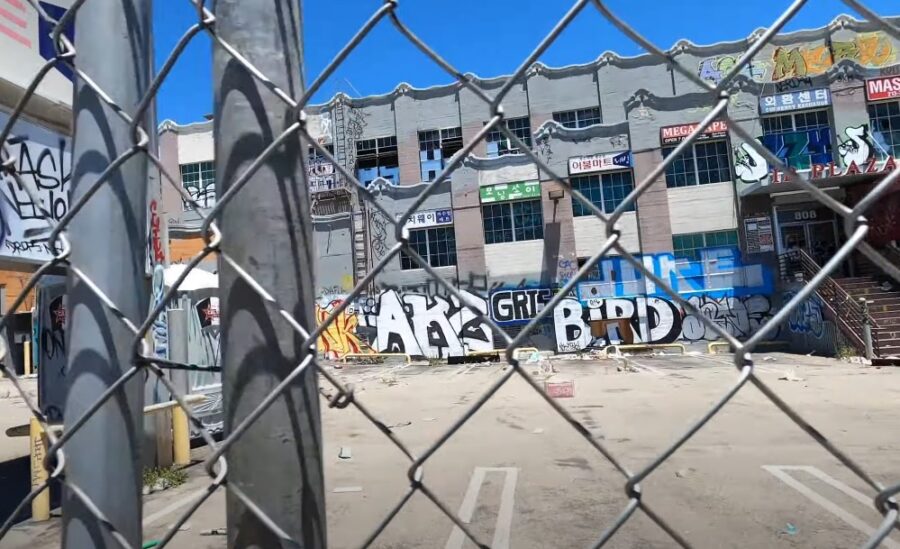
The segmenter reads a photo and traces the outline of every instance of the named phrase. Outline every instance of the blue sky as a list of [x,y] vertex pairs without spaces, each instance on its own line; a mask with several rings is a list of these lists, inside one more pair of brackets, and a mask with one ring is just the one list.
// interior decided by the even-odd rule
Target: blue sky
[[[554,26],[574,2],[567,0],[400,0],[399,15],[409,27],[458,69],[487,77],[511,73]],[[791,3],[786,0],[723,1],[697,0],[608,0],[609,8],[664,50],[683,37],[701,45],[744,38],[756,28],[768,26]],[[402,81],[418,87],[449,83],[452,78],[422,54],[384,18],[315,96],[315,102],[324,102],[339,91],[355,96],[386,93]],[[310,83],[380,4],[380,0],[304,0],[307,79]],[[193,122],[212,112],[211,43],[205,35],[194,38],[160,91],[158,103],[159,120],[169,118],[181,123]],[[588,62],[609,49],[627,57],[644,51],[602,18],[598,11],[589,5],[540,59],[550,67]],[[161,64],[195,18],[195,12],[187,0],[166,0],[165,10],[157,9],[154,20],[157,64]],[[786,27],[789,31],[822,26],[842,12],[860,17],[839,0],[810,0]],[[895,0],[865,0],[866,5],[882,15],[900,15]]]

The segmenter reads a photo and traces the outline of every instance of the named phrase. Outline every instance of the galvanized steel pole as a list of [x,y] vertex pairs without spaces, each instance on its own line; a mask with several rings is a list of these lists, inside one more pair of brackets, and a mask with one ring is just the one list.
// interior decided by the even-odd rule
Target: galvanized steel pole
[[[229,447],[226,455],[228,466],[228,542],[230,547],[282,547],[275,533],[235,493],[235,488],[247,496],[271,522],[302,547],[317,548],[326,546],[320,415],[315,371],[311,366],[295,380],[261,417]],[[221,218],[222,249],[309,331],[314,328],[314,257],[309,197],[304,165],[305,149],[296,133],[268,158],[235,198],[224,206]],[[220,258],[223,386],[226,434],[231,432],[308,354],[301,337],[229,264]],[[297,120],[297,112],[258,82],[242,64],[217,43],[214,52],[215,125],[217,193],[220,198],[274,139]],[[295,0],[219,0],[215,3],[217,35],[291,97],[299,97],[303,89],[299,2]]]
[[[68,548],[112,547],[117,545],[96,514],[102,514],[116,532],[132,546],[141,546],[141,494],[142,468],[140,447],[144,375],[136,375],[112,395],[63,447],[66,458],[66,487],[63,499],[64,546]],[[138,152],[118,168],[69,224],[68,233],[72,243],[71,260],[115,304],[116,309],[138,326],[148,312],[148,282],[145,275],[148,162],[145,155]],[[152,67],[151,0],[120,0],[83,3],[75,18],[76,65],[127,113],[132,114],[149,86]],[[70,383],[64,418],[67,431],[132,365],[134,335],[85,282],[70,273],[68,283],[68,334],[67,373]],[[71,206],[81,199],[100,174],[134,143],[128,123],[120,118],[83,79],[75,78],[73,111],[74,129]],[[73,493],[72,485],[84,493],[88,504]]]

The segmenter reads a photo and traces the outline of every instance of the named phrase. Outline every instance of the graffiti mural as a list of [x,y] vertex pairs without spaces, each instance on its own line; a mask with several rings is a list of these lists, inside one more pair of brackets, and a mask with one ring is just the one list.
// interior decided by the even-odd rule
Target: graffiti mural
[[[161,313],[155,317],[149,335],[153,356],[164,359],[169,359],[169,335],[166,308]],[[162,264],[157,264],[153,271],[151,287],[151,296],[149,310],[150,314],[162,302],[165,293],[164,268]],[[169,395],[159,378],[151,375],[152,392],[144,397],[153,400],[147,404],[155,404],[169,399]]]
[[[337,359],[349,353],[368,353],[373,351],[368,344],[361,340],[357,334],[358,319],[354,305],[349,305],[320,335],[317,342],[318,352],[322,353],[326,358]],[[344,299],[333,299],[323,306],[317,303],[315,307],[315,313],[317,325],[321,325],[333,311],[342,305]]]
[[549,288],[518,288],[516,289],[500,289],[492,291],[490,295],[490,310],[492,319],[501,325],[510,325],[526,323],[538,315],[552,298],[556,290]]
[[[825,320],[823,315],[821,303],[817,297],[813,296],[804,301],[795,309],[791,313],[788,320],[788,327],[793,333],[809,334],[816,338],[823,337],[825,329]],[[796,293],[789,293],[785,295],[785,301],[788,301]]]
[[740,338],[748,337],[761,327],[774,313],[768,297],[761,295],[740,297],[724,297],[692,296],[688,300],[701,311],[699,315],[689,313],[673,300],[656,297],[612,298],[594,299],[585,304],[573,298],[564,298],[554,311],[554,319],[558,352],[572,352],[595,346],[604,346],[626,341],[620,324],[608,322],[601,323],[604,332],[597,337],[591,336],[591,322],[625,319],[630,329],[634,343],[667,343],[679,340],[695,341],[720,339],[719,335],[702,322],[701,315],[733,336]]
[[38,379],[39,405],[50,421],[62,421],[70,381],[67,377],[66,348],[66,337],[68,316],[66,292],[66,282],[64,277],[48,275],[42,278],[38,285],[35,306],[35,346],[38,357]]
[[[20,119],[16,124],[14,134],[8,140],[8,151],[14,162],[15,168],[21,179],[36,192],[39,202],[35,203],[26,190],[8,173],[0,172],[0,256],[37,260],[51,259],[53,253],[47,241],[49,233],[45,216],[58,222],[67,212],[69,207],[71,168],[71,144],[69,138]],[[8,116],[4,113],[0,113],[0,125],[8,123]]]
[[[794,132],[776,135],[765,135],[757,138],[762,145],[797,171],[806,171],[811,179],[868,173],[888,173],[896,167],[896,161],[891,155],[881,161],[875,151],[886,153],[889,149],[882,135],[877,132],[874,136],[870,133],[868,123],[844,128],[845,139],[838,145],[839,164],[835,162],[831,150],[831,128],[822,128],[801,132]],[[793,175],[771,167],[763,157],[749,143],[742,143],[734,149],[735,172],[739,183],[767,185],[790,181]],[[742,194],[749,189],[741,189]]]
[[[700,250],[700,259],[695,261],[679,258],[670,253],[634,255],[644,268],[666,282],[674,292],[684,295],[696,294],[734,296],[771,293],[775,279],[770,271],[759,264],[744,264],[738,248],[725,246]],[[577,296],[584,302],[590,299],[644,295],[658,297],[670,297],[669,291],[659,287],[632,264],[621,257],[609,257],[600,261],[588,280],[577,285]]]
[[[407,293],[402,294],[394,290],[386,290],[378,296],[365,299],[359,312],[359,327],[369,329],[369,343],[378,352],[406,353],[415,356],[442,358],[465,355],[467,351],[483,351],[493,349],[493,335],[490,328],[477,318],[471,310],[463,306],[455,296],[446,297]],[[473,304],[485,315],[488,311],[487,300],[463,290],[462,295]]]
[[[772,52],[771,57],[757,56],[746,66],[741,69],[740,74],[760,83],[775,83],[790,82],[784,86],[776,86],[776,92],[809,84],[807,78],[824,73],[835,64],[845,60],[853,61],[866,68],[880,68],[896,63],[897,55],[891,37],[882,31],[858,34],[852,41],[832,41],[828,43],[776,47]],[[743,53],[714,56],[700,60],[698,67],[698,76],[717,85],[735,65]]]

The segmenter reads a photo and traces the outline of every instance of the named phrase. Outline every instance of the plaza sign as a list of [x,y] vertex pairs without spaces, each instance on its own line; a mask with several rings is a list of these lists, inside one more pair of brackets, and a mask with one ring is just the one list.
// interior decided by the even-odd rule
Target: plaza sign
[[[891,173],[896,167],[897,163],[892,155],[882,162],[874,158],[866,162],[860,166],[854,161],[845,169],[840,168],[832,162],[825,164],[812,164],[808,172],[808,179],[818,179],[834,177],[841,177],[853,175],[864,174]],[[789,182],[793,180],[791,172],[786,172],[776,169],[772,169],[771,174],[771,181],[775,184]]]
[[524,182],[506,183],[488,186],[484,186],[480,188],[480,197],[482,203],[489,203],[521,199],[540,197],[540,183],[537,181]]

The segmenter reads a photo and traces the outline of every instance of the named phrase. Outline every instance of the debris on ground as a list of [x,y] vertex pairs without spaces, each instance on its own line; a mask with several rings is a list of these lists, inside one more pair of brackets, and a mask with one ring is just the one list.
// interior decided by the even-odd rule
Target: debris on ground
[[400,422],[392,425],[388,425],[389,430],[390,429],[394,429],[403,427],[411,425],[411,421],[403,421],[405,422]]
[[427,418],[422,418],[422,421],[429,422],[435,421],[437,419],[433,417],[425,417]]
[[798,528],[793,524],[789,522],[788,522],[785,527],[784,532],[789,535],[796,535],[798,532]]
[[532,432],[532,434],[540,434],[544,433],[544,429],[542,428],[535,428]]
[[799,377],[792,371],[787,371],[784,375],[778,378],[780,380],[790,381],[797,382],[805,381],[805,379]]
[[349,447],[341,447],[339,453],[338,457],[341,459],[349,459],[352,457],[351,448]]
[[544,381],[544,389],[551,398],[574,398],[575,386],[574,381],[560,381],[556,382]]
[[765,356],[763,359],[763,360],[768,362],[775,361],[776,359],[775,357],[771,356]]
[[689,466],[689,468],[679,470],[675,472],[675,476],[678,478],[684,478],[693,473],[697,470]]
[[379,381],[389,386],[393,386],[398,384],[399,382],[396,375],[383,375],[385,376],[380,376]]
[[362,492],[363,488],[360,486],[349,486],[345,487],[337,487],[333,489],[333,493],[345,493]]
[[[850,356],[841,359],[851,364],[871,365],[873,363],[864,357],[860,356]],[[887,359],[897,358],[888,356]]]
[[215,528],[214,529],[204,530],[200,532],[200,536],[210,536],[227,535],[227,528]]

